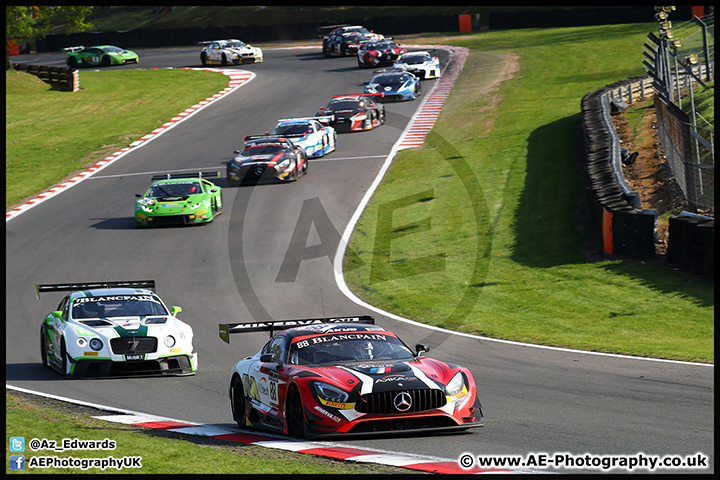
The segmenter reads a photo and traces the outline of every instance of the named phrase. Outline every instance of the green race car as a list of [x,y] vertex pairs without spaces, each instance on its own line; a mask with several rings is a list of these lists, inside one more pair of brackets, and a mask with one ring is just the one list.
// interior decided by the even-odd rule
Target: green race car
[[139,63],[139,56],[134,51],[125,50],[116,46],[102,45],[100,46],[87,47],[81,46],[63,48],[67,52],[66,63],[69,67],[87,66],[91,65],[100,66],[123,65],[129,63]]
[[219,171],[213,172],[201,172],[189,174],[173,174],[157,175],[152,177],[153,183],[144,195],[136,193],[135,220],[136,227],[144,227],[166,225],[182,225],[206,223],[212,222],[216,216],[222,213],[222,188],[203,178],[221,176]]

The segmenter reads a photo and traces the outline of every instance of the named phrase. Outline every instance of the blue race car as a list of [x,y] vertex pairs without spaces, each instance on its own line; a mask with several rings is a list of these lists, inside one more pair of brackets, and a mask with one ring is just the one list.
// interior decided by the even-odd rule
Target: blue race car
[[395,69],[388,69],[384,70],[376,70],[374,76],[369,82],[365,82],[365,93],[383,93],[382,101],[393,100],[413,100],[420,94],[421,86],[420,78],[411,73],[403,70]]
[[334,128],[327,124],[334,118],[331,116],[319,117],[308,117],[280,119],[271,134],[282,136],[289,139],[296,145],[304,149],[307,157],[312,158],[321,157],[335,150],[337,145],[336,132]]

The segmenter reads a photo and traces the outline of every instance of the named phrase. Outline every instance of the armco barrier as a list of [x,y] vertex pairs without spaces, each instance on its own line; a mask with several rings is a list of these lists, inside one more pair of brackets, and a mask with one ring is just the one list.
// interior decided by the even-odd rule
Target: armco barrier
[[36,76],[45,82],[61,90],[74,92],[79,90],[79,74],[77,69],[66,67],[44,66],[33,65],[13,64],[15,70],[26,72]]
[[[643,86],[647,76],[642,76],[615,83],[589,93],[582,98],[581,105],[582,126],[586,159],[586,170],[592,195],[590,203],[593,207],[594,220],[602,233],[603,252],[609,256],[618,256],[637,259],[652,259],[656,257],[655,251],[657,216],[657,211],[640,209],[639,195],[631,190],[625,181],[622,171],[620,142],[610,119],[614,100],[620,100],[625,87],[636,85]],[[633,101],[634,91],[644,97],[644,87],[627,89],[629,103]]]

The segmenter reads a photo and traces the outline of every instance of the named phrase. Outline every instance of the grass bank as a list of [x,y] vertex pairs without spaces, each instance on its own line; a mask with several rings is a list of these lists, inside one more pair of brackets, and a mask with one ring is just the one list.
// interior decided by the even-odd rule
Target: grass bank
[[227,87],[227,78],[217,73],[176,69],[110,70],[106,71],[82,70],[80,77],[80,91],[71,93],[57,90],[30,74],[16,71],[6,71],[6,209],[61,181],[70,174],[127,146],[166,122],[187,108]]
[[[584,94],[613,82],[645,73],[639,60],[645,38],[656,25],[642,24],[541,30],[529,29],[448,36],[436,42],[469,47],[468,60],[424,148],[403,151],[394,162],[354,230],[345,267],[347,284],[365,301],[387,311],[428,324],[498,338],[604,352],[714,363],[714,285],[695,281],[660,264],[618,261],[585,262],[578,216],[579,191],[574,136],[580,121],[580,101]],[[499,72],[514,72],[496,88]]]

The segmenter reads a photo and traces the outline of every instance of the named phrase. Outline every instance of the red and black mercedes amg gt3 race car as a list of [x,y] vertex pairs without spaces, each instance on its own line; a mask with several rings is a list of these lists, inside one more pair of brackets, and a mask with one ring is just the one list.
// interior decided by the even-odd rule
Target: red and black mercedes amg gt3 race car
[[365,93],[361,94],[357,94],[335,95],[326,107],[320,107],[320,111],[315,114],[319,117],[324,116],[333,116],[334,118],[328,122],[338,132],[347,132],[369,130],[385,123],[385,109],[384,105],[376,103],[373,97],[382,97],[384,93]]
[[414,353],[392,332],[375,324],[372,316],[291,320],[226,324],[220,324],[220,337],[230,344],[230,334],[263,331],[270,332],[271,338],[257,353],[237,362],[231,370],[229,385],[229,396],[233,417],[240,427],[254,427],[304,438],[340,435],[386,434],[431,431],[462,430],[482,425],[482,413],[473,377],[466,368],[425,357],[428,346],[418,344]]

